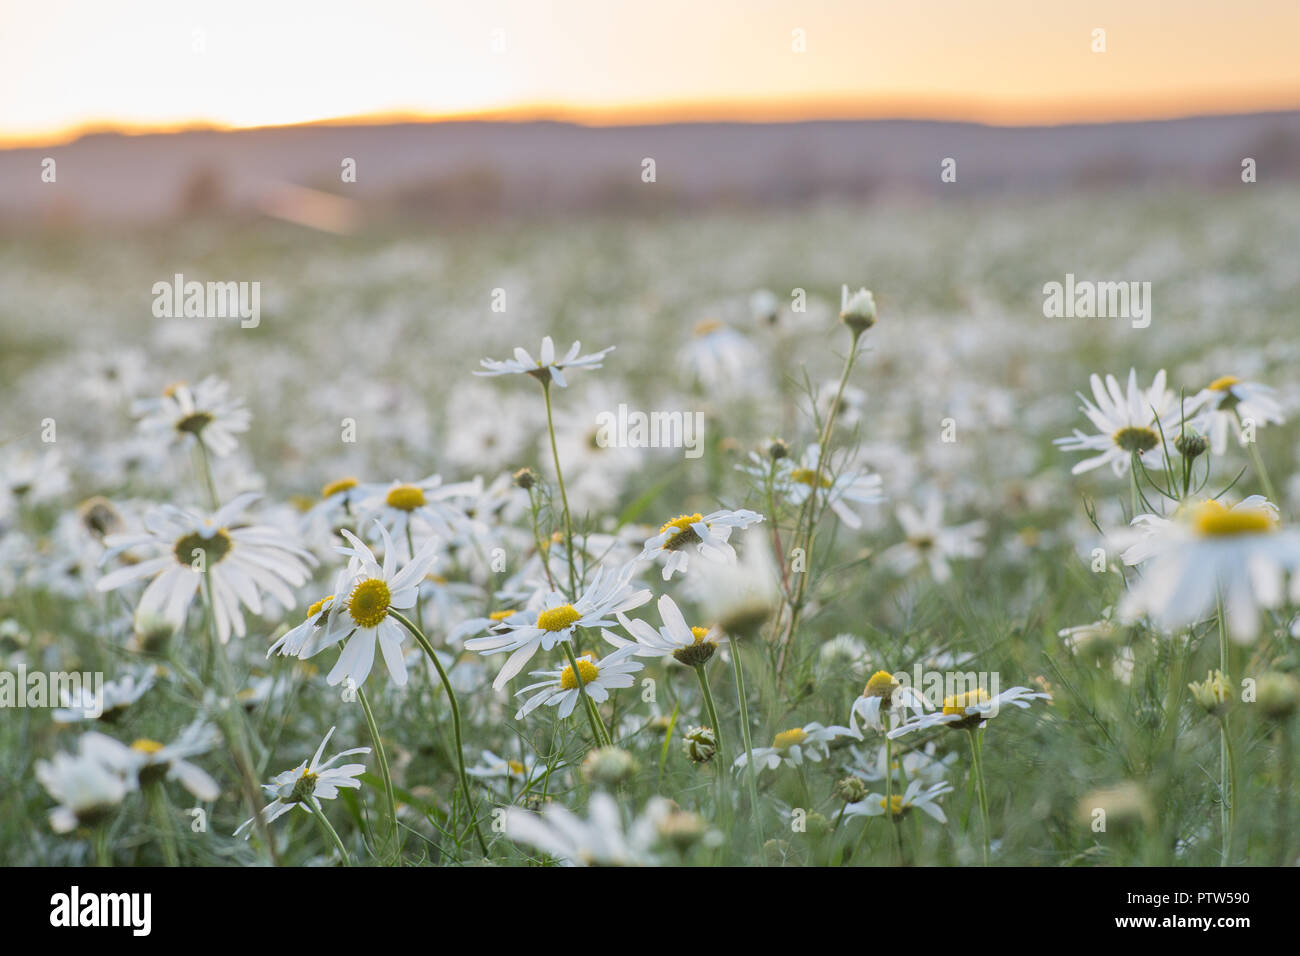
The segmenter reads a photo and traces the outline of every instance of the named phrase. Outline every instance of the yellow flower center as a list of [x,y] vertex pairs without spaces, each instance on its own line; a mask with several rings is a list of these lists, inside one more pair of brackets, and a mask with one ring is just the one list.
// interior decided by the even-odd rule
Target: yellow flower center
[[536,625],[538,629],[554,632],[566,629],[579,620],[581,616],[572,605],[565,604],[558,607],[546,610],[540,613]]
[[168,385],[164,388],[162,393],[164,397],[173,398],[179,389],[186,387],[184,382],[176,382]]
[[373,628],[378,626],[388,614],[391,601],[391,593],[387,584],[383,579],[371,578],[356,585],[352,591],[348,601],[347,609],[354,622],[361,628]]
[[131,749],[150,755],[156,754],[164,748],[163,744],[154,740],[145,738],[141,738],[134,741],[131,745]]
[[309,619],[313,618],[320,613],[326,603],[333,600],[334,595],[329,595],[312,604],[309,608],[306,617]]
[[1228,391],[1234,386],[1240,383],[1240,379],[1230,375],[1221,377],[1211,382],[1208,389],[1218,391]]
[[773,744],[774,748],[783,750],[801,743],[808,737],[807,733],[801,728],[795,728],[779,733],[775,736]]
[[174,547],[174,554],[179,562],[198,569],[196,562],[201,552],[203,569],[209,568],[222,560],[231,549],[233,542],[223,527],[207,538],[197,532],[190,533],[177,541]]
[[489,619],[494,622],[499,622],[507,619],[513,615],[516,612],[512,610],[501,610],[492,612],[489,615]]
[[358,483],[357,479],[353,477],[345,477],[327,483],[322,489],[321,494],[321,499],[327,499],[337,494],[351,489],[357,487]]
[[426,504],[426,500],[423,489],[414,485],[405,484],[393,487],[386,496],[386,505],[400,510],[411,511]]
[[691,630],[695,644],[700,644],[706,640],[710,631],[708,628],[697,626],[693,626]]
[[523,775],[525,772],[525,768],[523,764],[517,761],[511,760],[507,762],[508,769],[512,774],[519,775]]
[[1148,427],[1136,426],[1127,426],[1116,431],[1113,436],[1114,443],[1124,450],[1141,454],[1159,445],[1159,437],[1155,431]]
[[576,677],[572,665],[565,667],[561,675],[561,687],[565,690],[572,690],[578,688],[577,676],[580,676],[584,685],[588,685],[597,678],[599,672],[597,667],[589,660],[582,658],[577,660],[578,670]]
[[816,469],[800,468],[796,468],[791,473],[790,478],[795,482],[807,485],[811,487],[816,484],[823,488],[831,488],[831,483],[830,479],[827,475],[822,474],[819,480]]
[[877,697],[886,698],[891,696],[893,692],[899,685],[891,673],[881,670],[873,674],[868,680],[862,696],[867,697]]
[[682,515],[665,523],[660,529],[660,533],[673,532],[661,546],[662,550],[669,551],[679,550],[694,541],[698,541],[699,537],[691,525],[704,520],[701,513]]
[[1277,522],[1270,510],[1263,508],[1243,508],[1229,509],[1216,500],[1207,500],[1196,507],[1193,516],[1193,526],[1200,535],[1213,537],[1265,533],[1276,530]]
[[696,323],[693,330],[695,336],[702,337],[722,329],[726,326],[720,321],[715,319],[706,319]]
[[888,806],[885,798],[880,799],[880,805],[882,809],[887,810],[894,816],[900,815],[903,811],[903,801],[900,795],[895,794],[890,797],[888,801]]
[[991,698],[981,687],[970,691],[945,697],[942,709],[943,715],[953,715],[966,716],[966,709],[986,702]]

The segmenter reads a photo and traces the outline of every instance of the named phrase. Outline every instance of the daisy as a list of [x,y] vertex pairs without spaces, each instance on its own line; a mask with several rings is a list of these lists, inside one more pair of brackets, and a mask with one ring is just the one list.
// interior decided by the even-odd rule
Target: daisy
[[340,580],[326,617],[326,634],[319,639],[326,646],[341,640],[346,642],[336,663],[327,676],[327,683],[332,686],[348,678],[354,686],[360,686],[368,676],[374,663],[375,649],[377,642],[392,679],[397,686],[404,686],[408,678],[402,647],[407,634],[405,627],[391,615],[389,611],[410,609],[417,603],[419,585],[437,558],[437,541],[431,540],[397,571],[395,552],[387,530],[381,524],[378,529],[384,544],[384,559],[381,565],[369,547],[347,530],[340,531],[353,547],[339,550],[350,557],[347,573]]
[[552,380],[561,387],[567,387],[567,382],[562,370],[569,368],[599,369],[605,355],[614,350],[614,346],[583,356],[579,356],[580,342],[575,341],[566,355],[560,359],[556,360],[554,344],[550,336],[546,336],[542,341],[539,359],[535,361],[525,349],[518,347],[514,350],[514,358],[505,360],[482,359],[480,364],[486,369],[472,374],[483,376],[494,376],[510,374],[530,374],[547,386]]
[[59,753],[51,761],[37,760],[35,767],[35,778],[59,804],[49,815],[51,827],[57,833],[67,833],[82,825],[92,825],[104,821],[135,786],[135,782],[104,762],[100,754],[87,745],[85,734],[79,743],[78,755]]
[[698,513],[680,516],[665,523],[657,534],[647,539],[638,560],[660,559],[664,561],[663,580],[668,581],[677,570],[685,573],[688,568],[689,552],[692,545],[702,555],[713,560],[734,562],[737,554],[728,541],[733,529],[744,529],[765,519],[761,514],[747,510],[732,511],[720,509],[705,516]]
[[933,494],[927,500],[923,514],[907,503],[901,503],[896,510],[896,516],[906,536],[904,541],[885,550],[880,558],[900,573],[907,574],[923,564],[927,566],[936,583],[945,583],[951,576],[949,558],[973,558],[983,555],[984,548],[979,539],[987,529],[986,522],[979,520],[956,526],[943,527],[943,503],[939,495]]
[[[357,777],[365,771],[365,763],[346,764],[340,767],[332,766],[336,761],[344,757],[371,752],[369,747],[354,748],[339,753],[322,763],[320,758],[336,727],[331,727],[312,758],[291,770],[277,774],[272,784],[263,784],[263,790],[276,798],[259,813],[267,825],[298,805],[306,812],[320,811],[319,800],[336,798],[340,788],[360,789],[361,784]],[[250,835],[255,818],[249,818],[234,831],[234,836],[243,831]]]
[[347,570],[342,570],[336,578],[334,593],[325,596],[309,606],[303,620],[284,634],[270,646],[266,654],[268,658],[275,652],[283,656],[290,656],[305,660],[313,656],[339,640],[342,635],[337,631],[331,633],[325,626],[335,601],[336,594],[346,586]]
[[757,385],[762,380],[758,373],[762,357],[761,351],[740,332],[716,320],[708,319],[695,324],[692,339],[678,352],[678,363],[688,374],[692,380],[697,381],[710,390],[742,390]]
[[1192,426],[1210,438],[1212,452],[1220,456],[1226,451],[1229,428],[1235,432],[1240,444],[1247,444],[1243,436],[1243,422],[1250,421],[1257,425],[1284,423],[1281,404],[1273,397],[1274,390],[1266,385],[1243,381],[1233,376],[1224,376],[1214,381],[1190,400],[1189,407],[1193,415]]
[[918,690],[910,685],[905,686],[890,673],[882,670],[872,675],[862,693],[854,702],[850,716],[850,733],[859,740],[864,739],[858,723],[860,717],[868,728],[880,732],[888,730],[882,715],[905,716],[909,710],[917,717],[924,715],[928,704]]
[[[594,655],[588,654],[577,658],[577,675],[571,663],[552,671],[533,671],[532,675],[546,679],[519,689],[517,696],[536,691],[520,708],[514,716],[519,721],[543,704],[559,707],[558,714],[561,718],[569,717],[584,692],[597,703],[607,700],[611,689],[631,687],[634,682],[632,674],[643,669],[644,664],[630,659],[634,654],[634,647],[623,647],[598,661],[593,660]],[[578,680],[579,676],[583,683],[580,691]]]
[[857,747],[849,747],[855,762],[847,768],[851,774],[869,782],[884,781],[887,771],[887,756],[892,757],[892,762],[888,769],[905,781],[918,779],[927,784],[937,783],[945,779],[951,766],[957,759],[957,753],[951,750],[941,759],[935,756],[937,750],[935,741],[931,740],[921,750],[911,749],[901,754],[895,748],[891,755],[886,745],[882,744],[875,748],[875,757],[870,756]]
[[1285,574],[1291,573],[1290,600],[1300,601],[1300,551],[1300,533],[1280,526],[1277,506],[1255,494],[1229,508],[1214,499],[1183,507],[1170,519],[1145,514],[1134,521],[1146,534],[1121,554],[1126,564],[1145,564],[1141,578],[1132,584],[1120,606],[1121,618],[1129,623],[1145,613],[1163,630],[1176,631],[1208,616],[1221,595],[1229,633],[1239,642],[1249,642],[1258,636],[1260,609],[1275,609],[1283,603]]
[[120,718],[124,712],[154,686],[156,674],[153,668],[147,668],[138,675],[129,673],[117,680],[105,682],[99,695],[91,688],[83,685],[78,695],[73,695],[64,687],[61,692],[61,707],[53,711],[52,716],[55,721],[61,723],[76,723],[86,719],[97,719],[112,723]]
[[651,865],[656,862],[653,851],[660,838],[660,827],[672,813],[672,802],[660,797],[652,797],[642,813],[625,829],[617,802],[605,792],[592,793],[588,806],[589,817],[585,821],[560,804],[552,804],[539,814],[513,807],[504,810],[503,831],[509,839],[532,846],[570,866],[607,865],[624,866]]
[[[814,483],[818,486],[816,492],[817,504],[821,507],[829,507],[847,527],[855,530],[862,527],[862,519],[848,504],[864,505],[878,503],[886,499],[881,492],[883,481],[880,476],[864,471],[843,470],[833,476],[828,463],[819,469],[820,451],[816,442],[807,446],[799,462],[785,457],[778,461],[774,476],[776,489],[791,505],[802,506],[814,493]],[[751,465],[741,469],[761,480],[767,479],[771,465],[755,453],[751,453]]]
[[521,761],[501,757],[492,751],[484,749],[482,753],[481,762],[476,766],[466,768],[466,774],[482,779],[506,779],[512,783],[524,785],[549,769],[545,764],[539,765],[535,754],[527,754]]
[[888,801],[890,814],[896,819],[902,817],[911,809],[919,809],[942,824],[947,822],[945,814],[936,802],[938,798],[952,792],[954,787],[944,781],[924,788],[921,780],[913,779],[902,794],[894,794],[887,800],[883,794],[869,793],[860,801],[846,804],[844,814],[850,816],[885,816]]
[[1104,384],[1100,376],[1093,374],[1090,378],[1094,401],[1090,401],[1080,393],[1081,409],[1098,431],[1091,436],[1076,428],[1073,436],[1055,439],[1054,443],[1066,451],[1091,451],[1100,453],[1075,464],[1071,472],[1077,475],[1108,464],[1118,478],[1126,474],[1134,454],[1140,456],[1144,465],[1152,469],[1163,469],[1163,455],[1159,451],[1162,431],[1171,440],[1170,425],[1177,425],[1179,398],[1165,386],[1166,374],[1163,369],[1157,373],[1149,389],[1138,388],[1135,369],[1131,369],[1125,393],[1114,375],[1107,375]]
[[170,384],[159,398],[140,400],[133,404],[133,412],[140,417],[140,431],[150,434],[171,435],[174,440],[196,440],[216,457],[226,457],[238,446],[233,434],[248,431],[251,415],[241,401],[228,396],[229,385],[212,375],[192,387],[184,383]]
[[152,548],[162,553],[107,573],[95,584],[98,591],[110,591],[136,581],[151,579],[141,596],[136,614],[161,616],[177,631],[182,627],[189,607],[206,574],[219,639],[226,644],[232,632],[241,637],[245,634],[244,607],[256,615],[263,611],[262,591],[287,608],[296,604],[291,588],[304,584],[314,558],[307,552],[287,542],[281,532],[272,526],[237,524],[236,519],[260,496],[249,492],[236,497],[209,516],[166,504],[152,511],[144,520],[145,533],[107,535],[104,561],[129,548]]
[[996,716],[1004,705],[1010,704],[1022,709],[1030,707],[1028,701],[1035,699],[1051,699],[1049,694],[1031,691],[1028,687],[1016,686],[991,697],[982,687],[945,697],[940,710],[914,718],[886,734],[891,740],[917,730],[923,730],[938,726],[947,726],[953,729],[968,729],[985,726],[988,720]]
[[559,642],[570,641],[577,628],[611,627],[615,621],[607,619],[610,615],[634,609],[649,601],[652,595],[649,590],[635,588],[630,582],[634,568],[633,562],[616,569],[598,568],[590,583],[576,601],[569,603],[560,591],[552,591],[543,597],[534,624],[510,618],[503,620],[494,633],[464,642],[466,648],[486,655],[508,651],[513,652],[492,684],[498,691],[523,668],[539,649],[550,650]]
[[[850,728],[839,726],[825,727],[817,721],[776,734],[771,747],[753,748],[752,752],[755,764],[760,769],[775,769],[783,764],[789,767],[801,766],[805,758],[818,763],[829,755],[829,742],[841,736],[853,736]],[[738,770],[748,765],[747,754],[741,752],[732,766]]]
[[185,759],[209,751],[219,739],[212,727],[198,720],[188,726],[172,744],[166,744],[150,739],[138,739],[128,746],[113,738],[92,731],[83,738],[83,750],[94,755],[105,764],[130,779],[136,779],[141,786],[166,779],[178,781],[200,801],[215,801],[220,795],[220,787],[206,771]]
[[658,607],[664,626],[656,629],[645,621],[628,619],[622,612],[617,615],[623,627],[635,639],[630,641],[607,630],[602,631],[604,638],[618,648],[630,648],[634,655],[661,658],[670,656],[681,663],[691,666],[704,663],[712,657],[720,644],[729,640],[720,630],[688,626],[678,606],[667,594],[659,598]]
[[395,481],[384,486],[370,485],[360,507],[359,526],[366,526],[375,521],[395,540],[403,545],[419,531],[421,538],[428,534],[448,538],[467,525],[466,515],[452,501],[477,492],[473,481],[443,486],[441,477],[435,474],[415,483]]
[[737,563],[704,562],[697,574],[687,579],[687,591],[718,625],[722,633],[737,636],[747,636],[763,625],[778,608],[783,598],[778,570],[769,545],[759,537],[748,542]]

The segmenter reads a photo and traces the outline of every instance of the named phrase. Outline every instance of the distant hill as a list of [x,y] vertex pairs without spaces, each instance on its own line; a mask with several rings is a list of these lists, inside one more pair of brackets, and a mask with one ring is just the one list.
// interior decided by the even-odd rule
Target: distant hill
[[[1098,184],[1178,181],[1226,188],[1239,184],[1243,157],[1256,159],[1260,181],[1300,180],[1300,111],[1114,124],[1003,128],[961,123],[895,120],[782,123],[689,123],[646,126],[590,127],[558,122],[444,122],[383,125],[311,125],[228,132],[198,131],[148,135],[92,134],[58,147],[0,150],[0,222],[152,221],[187,213],[255,211],[275,207],[289,186],[309,187],[350,197],[364,216],[455,217],[546,214],[559,211],[782,203],[821,197],[934,192],[942,188],[965,193],[1042,193]],[[940,164],[948,156],[956,160],[957,183],[940,185]],[[57,182],[41,182],[41,161],[48,156],[57,162]],[[357,182],[340,181],[343,159],[356,159]],[[655,185],[641,182],[645,158],[655,160]]]

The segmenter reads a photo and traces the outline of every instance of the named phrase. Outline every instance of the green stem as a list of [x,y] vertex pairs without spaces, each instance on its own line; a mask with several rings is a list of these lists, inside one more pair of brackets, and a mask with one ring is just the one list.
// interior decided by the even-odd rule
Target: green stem
[[561,468],[553,420],[552,404],[550,394],[550,381],[548,377],[543,383],[548,431],[558,485],[562,500],[569,570],[569,600],[576,600],[576,572],[571,521],[571,514]]
[[160,831],[164,859],[167,866],[178,867],[180,863],[173,820],[169,812],[165,791],[161,782],[153,782],[147,788],[147,798]]
[[[1228,866],[1230,861],[1235,825],[1235,764],[1227,713],[1220,714],[1220,809],[1223,852],[1221,865]],[[1216,596],[1220,652],[1220,669],[1227,680],[1230,676],[1228,635],[1221,591]]]
[[257,787],[252,768],[253,763],[248,744],[246,722],[238,698],[228,656],[217,630],[210,583],[205,573],[202,585],[203,596],[206,606],[211,655],[216,658],[225,705],[221,710],[220,724],[235,760],[245,799],[253,816],[254,824],[267,849],[274,865],[279,866],[278,852],[258,802]]
[[345,867],[351,865],[350,858],[337,832],[329,822],[315,798],[308,797],[304,801],[323,831],[335,846]]
[[401,833],[398,824],[394,789],[389,764],[371,706],[363,689],[358,687],[357,692],[366,720],[370,735],[374,744],[376,756],[384,784],[389,817],[391,838],[396,852],[399,857],[401,853]]
[[581,675],[577,660],[569,641],[561,641],[561,645],[565,653],[577,684],[597,746],[606,746],[611,745],[612,741],[594,704],[585,689],[585,683]]
[[764,852],[764,841],[757,789],[757,772],[754,762],[746,693],[738,643],[733,639],[730,643],[730,653],[739,705],[742,735],[746,753],[748,784],[755,829],[759,847],[759,865],[765,865]]
[[694,668],[702,690],[707,711],[714,735],[717,754],[726,762],[728,755],[723,743],[723,739],[720,722],[718,718],[714,699],[706,675],[705,666],[697,663]]
[[[1253,466],[1268,499],[1276,505],[1281,504],[1258,449],[1256,441],[1246,442],[1248,452]],[[1240,411],[1236,412],[1239,424],[1241,422]]]
[[983,834],[983,863],[987,868],[989,864],[990,842],[990,831],[988,810],[982,761],[981,744],[977,735],[978,731],[973,727],[968,729],[972,754],[972,771],[974,776],[981,815]]
[[488,856],[488,848],[479,829],[473,800],[470,791],[464,761],[461,715],[457,699],[448,676],[429,641],[418,627],[401,613],[394,609],[390,609],[390,613],[413,635],[433,664],[447,693],[452,714],[456,753],[460,783],[477,841],[484,855]]

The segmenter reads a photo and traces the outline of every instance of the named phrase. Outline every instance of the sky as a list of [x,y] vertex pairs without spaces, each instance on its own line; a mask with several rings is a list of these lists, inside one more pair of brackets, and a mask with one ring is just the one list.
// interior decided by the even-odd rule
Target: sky
[[[89,128],[164,129],[188,126],[249,127],[361,117],[546,116],[598,123],[699,119],[773,119],[898,116],[969,120],[1012,125],[1148,118],[1300,107],[1299,1],[1293,0],[832,0],[313,0],[0,0],[0,144],[57,142]],[[1098,29],[1104,30],[1105,52],[1093,52]]]

